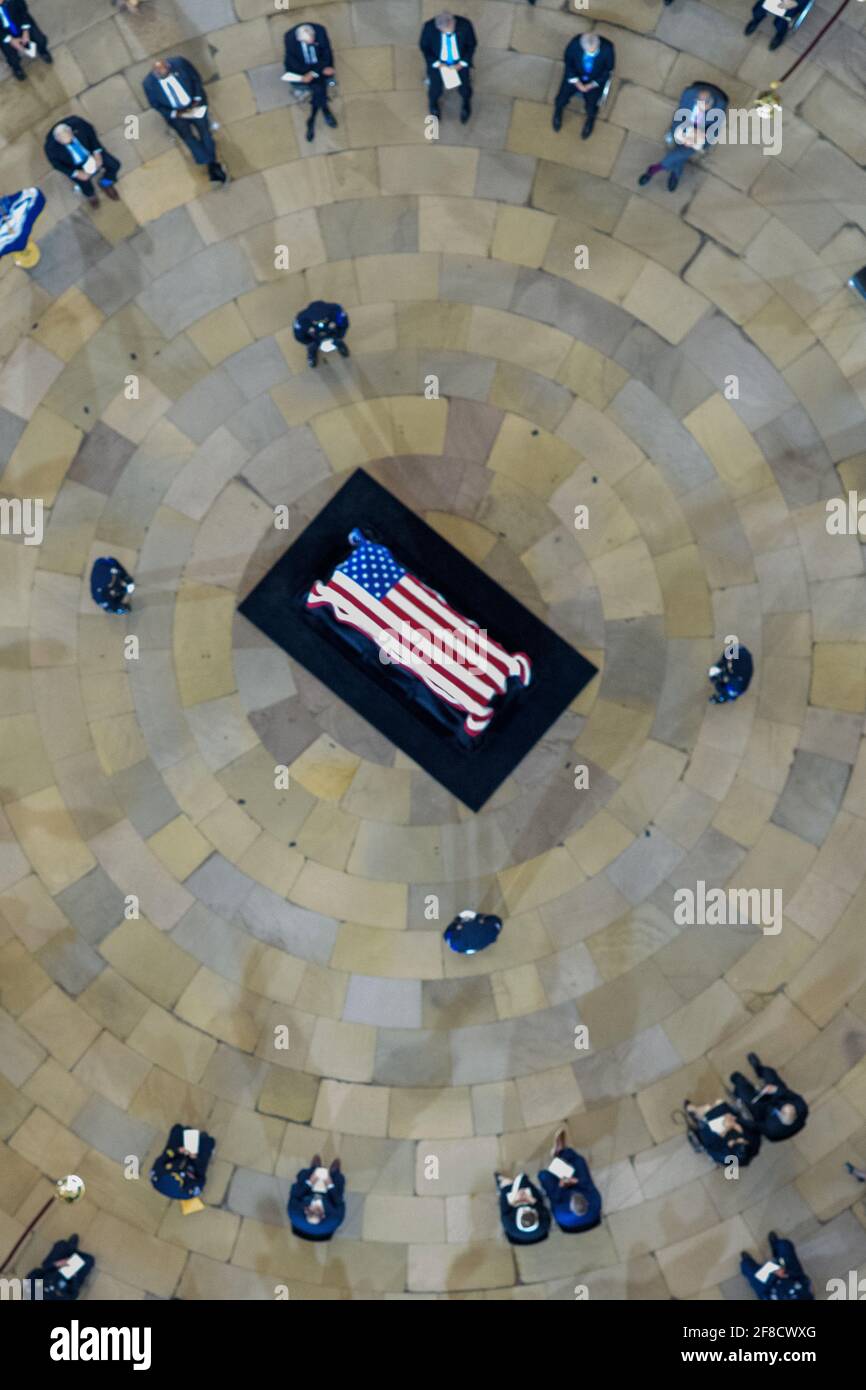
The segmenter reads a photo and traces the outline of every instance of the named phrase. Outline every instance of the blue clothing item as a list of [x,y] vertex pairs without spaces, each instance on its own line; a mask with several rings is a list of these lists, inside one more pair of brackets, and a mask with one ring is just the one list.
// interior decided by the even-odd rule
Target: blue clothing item
[[550,1213],[545,1205],[542,1193],[525,1175],[521,1175],[520,1188],[527,1188],[532,1194],[535,1201],[534,1209],[539,1219],[537,1227],[531,1231],[521,1230],[517,1223],[517,1214],[522,1208],[512,1207],[507,1198],[512,1186],[510,1181],[504,1186],[498,1186],[500,1205],[500,1213],[503,1229],[509,1242],[518,1245],[536,1244],[547,1238],[551,1221]]
[[581,67],[585,78],[589,76],[594,66],[597,59],[600,55],[601,50],[591,54],[582,49],[581,63]]
[[[288,1215],[293,1232],[304,1240],[329,1240],[342,1223],[346,1214],[345,1191],[346,1182],[345,1175],[339,1171],[330,1175],[334,1186],[322,1195],[314,1193],[309,1181],[314,1171],[312,1166],[299,1171],[290,1192],[288,1204]],[[324,1207],[324,1217],[317,1223],[310,1222],[306,1215],[306,1207],[314,1196],[320,1197]]]
[[73,138],[69,143],[67,147],[71,154],[79,166],[84,165],[90,157],[89,151],[83,146],[79,140]]
[[449,924],[443,935],[450,948],[457,953],[471,955],[490,946],[497,940],[502,928],[502,920],[495,915],[475,914],[472,918],[462,919],[458,916]]
[[[67,1240],[56,1242],[44,1261],[41,1267],[30,1271],[26,1279],[32,1281],[42,1280],[42,1301],[74,1301],[78,1298],[82,1285],[95,1265],[95,1258],[90,1254],[82,1252],[78,1249],[78,1237],[74,1236]],[[75,1253],[85,1264],[69,1279],[56,1266],[55,1262],[59,1260],[68,1260]],[[36,1297],[33,1291],[30,1298]]]
[[[321,301],[314,301],[297,315],[293,323],[293,331],[295,340],[305,345],[316,344],[331,338],[337,341],[344,337],[349,327],[349,317],[342,305]],[[329,327],[333,322],[334,328]]]
[[[697,1133],[703,1148],[716,1163],[723,1165],[728,1158],[735,1157],[742,1166],[747,1166],[760,1149],[760,1135],[756,1129],[740,1118],[729,1104],[721,1102],[709,1110],[706,1115],[697,1122]],[[735,1132],[722,1135],[715,1132],[710,1126],[710,1122],[726,1115],[733,1115],[743,1130],[742,1136]]]
[[128,611],[125,601],[128,588],[132,581],[129,574],[116,558],[110,557],[100,557],[94,563],[90,580],[92,599],[101,607],[109,612],[122,613]]
[[0,18],[6,30],[14,37],[20,37],[22,32],[20,27],[9,16],[5,5],[0,4]]
[[[568,1232],[587,1230],[596,1226],[601,1222],[602,1208],[602,1198],[592,1179],[587,1161],[571,1147],[565,1147],[558,1156],[574,1168],[577,1184],[573,1186],[561,1186],[559,1178],[547,1169],[538,1172],[538,1180],[546,1193],[554,1219],[561,1230]],[[582,1214],[576,1214],[570,1207],[571,1198],[577,1192],[587,1200],[587,1210]]]
[[784,1267],[784,1273],[771,1272],[764,1281],[756,1277],[763,1264],[747,1253],[742,1254],[741,1271],[760,1301],[814,1301],[814,1294],[810,1280],[803,1269],[793,1242],[772,1234],[770,1242],[774,1261]]
[[746,692],[753,676],[754,666],[752,655],[748,649],[740,645],[736,655],[729,662],[723,653],[715,664],[722,669],[720,674],[710,678],[719,698],[726,702],[735,700]]
[[200,1196],[205,1186],[207,1168],[215,1146],[215,1140],[203,1131],[199,1132],[199,1153],[193,1157],[179,1152],[183,1144],[184,1125],[175,1124],[170,1132],[166,1148],[156,1160],[150,1175],[152,1186],[160,1193],[172,1199],[183,1200]]

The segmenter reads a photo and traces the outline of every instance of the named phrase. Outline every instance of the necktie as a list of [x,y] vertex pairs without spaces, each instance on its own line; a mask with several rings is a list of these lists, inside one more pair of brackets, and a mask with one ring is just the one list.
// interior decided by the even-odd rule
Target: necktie
[[5,27],[9,30],[13,37],[19,37],[21,32],[18,26],[8,17],[5,5],[0,4],[0,16]]
[[456,43],[454,35],[449,35],[448,38],[449,51],[448,56],[448,60],[453,63],[456,59]]
[[186,92],[178,80],[173,75],[160,80],[162,86],[174,109],[184,108],[190,104],[190,100]]
[[78,165],[84,165],[90,156],[88,152],[75,137],[70,143],[68,147],[73,157],[76,161]]

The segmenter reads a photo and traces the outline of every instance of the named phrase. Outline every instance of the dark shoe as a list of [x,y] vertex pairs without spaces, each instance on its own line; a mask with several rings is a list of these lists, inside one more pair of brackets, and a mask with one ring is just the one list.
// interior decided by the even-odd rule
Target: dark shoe
[[441,119],[441,110],[439,106],[431,106],[429,112],[430,115],[434,116],[438,119]]
[[758,27],[761,21],[753,19],[745,26],[744,33],[747,35],[751,35]]
[[317,1153],[312,1158],[310,1166],[314,1169],[318,1168],[322,1166],[322,1161],[321,1156]]
[[67,1244],[73,1248],[77,1248],[79,1241],[79,1237],[78,1233],[74,1233],[68,1237]]
[[314,121],[311,120],[307,122],[306,131],[306,140],[309,142],[313,142],[315,131]]
[[756,1073],[759,1073],[761,1065],[760,1060],[757,1054],[751,1051],[747,1056],[747,1060],[749,1064]]
[[104,188],[105,196],[112,201],[119,201],[119,195],[115,187],[113,185]]
[[460,120],[461,124],[465,124],[469,121],[471,114],[471,108],[468,106],[464,106],[461,111]]
[[317,354],[308,353],[308,366],[312,368],[316,368],[318,364],[317,358]]
[[679,183],[679,174],[673,172],[668,175],[667,186],[669,192],[674,192]]
[[331,128],[335,128],[338,126],[338,122],[330,110],[326,108],[323,112],[323,117],[326,124]]
[[554,131],[560,131],[562,126],[562,112],[558,107],[554,112],[552,120],[552,127]]
[[591,136],[594,126],[595,120],[595,116],[588,116],[583,126],[581,138],[585,140]]
[[100,204],[99,196],[95,194],[86,198],[86,200],[91,208],[98,208]]
[[211,182],[226,183],[226,172],[220,163],[214,162],[208,166],[209,174]]
[[778,1234],[774,1231],[770,1231],[768,1234],[768,1241],[770,1245],[771,1249],[779,1240]]
[[49,51],[41,55],[42,61],[49,65],[53,65],[54,62],[53,57]]
[[772,51],[778,49],[782,44],[787,36],[786,34],[776,34],[769,44],[769,50]]
[[350,355],[350,351],[346,343],[339,339],[336,343],[337,349],[341,357],[348,358]]
[[28,80],[26,74],[23,70],[17,69],[19,70],[13,70],[14,77],[19,82]]
[[341,1171],[341,1162],[338,1156],[332,1162],[329,1168],[329,1173],[333,1176]]
[[647,171],[640,176],[638,181],[640,186],[644,186],[648,184],[653,176],[653,174]]

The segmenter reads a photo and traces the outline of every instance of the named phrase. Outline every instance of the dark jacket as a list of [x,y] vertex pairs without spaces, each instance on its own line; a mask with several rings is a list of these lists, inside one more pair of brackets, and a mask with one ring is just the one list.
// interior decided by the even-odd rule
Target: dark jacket
[[[321,73],[324,68],[334,66],[331,44],[325,27],[318,24],[312,24],[315,34],[314,44],[317,56],[315,64],[307,64],[303,54],[303,47],[297,36],[297,29],[291,29],[286,33],[284,43],[285,71],[302,74],[312,71]],[[302,23],[299,27],[305,27]]]
[[585,54],[580,44],[579,34],[570,41],[564,53],[565,69],[565,78],[569,81],[573,78],[596,82],[601,89],[615,68],[615,46],[606,38],[601,38],[601,49],[593,56],[592,66],[587,74],[584,69],[583,60],[591,56]]
[[[295,340],[307,346],[330,339],[338,340],[344,337],[350,325],[348,314],[339,304],[322,301],[314,301],[297,315],[293,324],[293,331]],[[333,322],[334,328],[329,327]]]
[[[195,67],[183,57],[173,57],[166,60],[170,66],[172,75],[176,77],[191,98],[191,105],[207,104],[207,99],[201,77]],[[176,117],[176,110],[168,99],[156,74],[151,71],[144,80],[143,85],[145,94],[151,107],[160,113],[166,121],[173,122]]]
[[207,1168],[215,1146],[215,1140],[203,1131],[199,1132],[199,1153],[193,1157],[179,1153],[183,1140],[184,1126],[176,1123],[171,1129],[166,1148],[156,1160],[150,1175],[152,1185],[161,1194],[173,1199],[187,1199],[199,1196],[205,1184]]
[[[589,1167],[584,1158],[571,1148],[564,1148],[560,1154],[561,1159],[575,1169],[574,1175],[577,1180],[576,1186],[561,1186],[559,1177],[546,1169],[539,1172],[538,1179],[547,1196],[553,1216],[559,1228],[567,1233],[588,1230],[600,1224],[602,1212],[602,1198],[591,1177]],[[580,1216],[571,1209],[571,1196],[576,1193],[581,1194],[587,1201],[587,1210]]]
[[491,914],[476,914],[472,919],[462,919],[458,916],[449,924],[444,933],[444,938],[451,949],[458,953],[469,955],[486,948],[496,941],[502,928],[501,918]]
[[[460,60],[466,63],[471,68],[473,64],[473,57],[477,44],[474,28],[470,20],[457,16],[455,34]],[[435,63],[440,61],[442,34],[436,27],[434,19],[429,19],[422,28],[419,44],[429,70]]]
[[[760,1134],[746,1122],[724,1101],[715,1106],[701,1119],[697,1122],[697,1133],[703,1148],[716,1163],[723,1165],[730,1157],[736,1157],[742,1166],[747,1166],[760,1149]],[[717,1133],[710,1128],[710,1122],[726,1114],[733,1114],[744,1132],[742,1136],[734,1132],[723,1135]]]
[[16,36],[11,29],[7,29],[0,18],[0,35],[5,43],[9,37],[21,37],[21,31],[35,22],[31,18],[26,0],[3,0],[4,6],[8,20],[20,31]]
[[[27,1277],[31,1281],[42,1280],[42,1301],[76,1301],[82,1286],[95,1264],[94,1256],[78,1250],[78,1237],[74,1236],[67,1241],[57,1241],[39,1269],[31,1270]],[[84,1262],[83,1266],[68,1280],[54,1264],[59,1259],[68,1260],[73,1254],[77,1254]]]
[[[53,126],[46,138],[44,148],[47,159],[54,168],[66,175],[71,177],[78,167],[68,148],[55,138]],[[103,148],[94,127],[81,117],[71,115],[54,124],[67,124],[79,142],[91,155]]]
[[[323,1194],[315,1194],[307,1182],[314,1170],[310,1167],[300,1170],[291,1189],[288,1204],[288,1213],[293,1232],[301,1238],[313,1241],[329,1240],[343,1222],[346,1213],[345,1194],[345,1175],[339,1171],[332,1175],[333,1187]],[[324,1206],[324,1216],[320,1222],[314,1224],[307,1219],[306,1207],[313,1196],[319,1196]]]
[[534,1209],[538,1216],[540,1222],[534,1231],[522,1231],[517,1224],[517,1213],[521,1208],[512,1207],[508,1200],[509,1187],[499,1189],[500,1213],[503,1229],[509,1242],[516,1245],[525,1245],[538,1243],[547,1238],[550,1229],[551,1217],[541,1192],[524,1174],[525,1180],[520,1185],[531,1191],[535,1201]]

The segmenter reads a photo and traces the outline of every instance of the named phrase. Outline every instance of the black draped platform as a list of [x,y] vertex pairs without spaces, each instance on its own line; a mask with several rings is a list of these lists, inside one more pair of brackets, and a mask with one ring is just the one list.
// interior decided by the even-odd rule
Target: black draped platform
[[[357,470],[240,606],[240,612],[469,808],[478,811],[593,677],[598,670],[364,471]],[[322,616],[322,610],[306,610],[305,599],[316,580],[325,580],[349,552],[348,534],[355,528],[389,548],[397,560],[510,652],[525,652],[532,664],[532,684],[502,698],[489,729],[470,745],[457,737],[417,680],[380,661],[372,643],[355,638]]]

